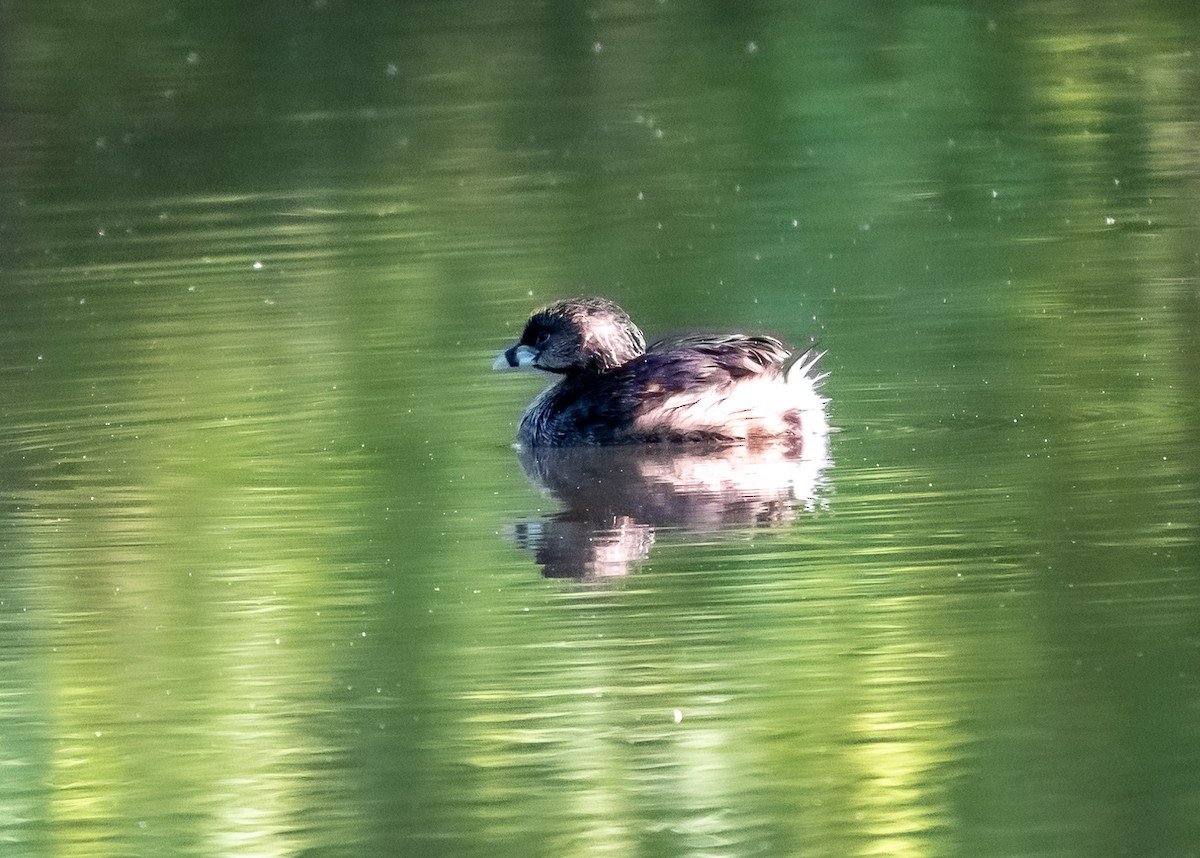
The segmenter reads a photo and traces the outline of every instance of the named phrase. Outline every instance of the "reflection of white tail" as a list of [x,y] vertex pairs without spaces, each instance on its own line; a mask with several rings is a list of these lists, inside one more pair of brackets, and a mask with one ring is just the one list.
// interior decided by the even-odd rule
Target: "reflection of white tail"
[[[797,521],[799,511],[823,507],[825,440],[816,436],[800,450],[793,436],[748,444],[634,444],[605,447],[518,447],[521,466],[532,483],[563,506],[559,512],[516,523],[510,533],[519,544],[534,551],[545,576],[596,579],[626,574],[634,563],[647,558],[660,527],[683,536],[777,527]],[[776,389],[785,389],[781,375],[775,377]]]

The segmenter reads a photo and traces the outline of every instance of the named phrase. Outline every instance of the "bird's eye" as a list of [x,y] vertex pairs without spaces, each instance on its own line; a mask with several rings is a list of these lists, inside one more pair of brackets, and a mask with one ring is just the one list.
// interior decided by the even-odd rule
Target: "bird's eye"
[[545,346],[550,338],[550,333],[547,331],[543,331],[538,334],[534,344],[536,348],[541,348]]

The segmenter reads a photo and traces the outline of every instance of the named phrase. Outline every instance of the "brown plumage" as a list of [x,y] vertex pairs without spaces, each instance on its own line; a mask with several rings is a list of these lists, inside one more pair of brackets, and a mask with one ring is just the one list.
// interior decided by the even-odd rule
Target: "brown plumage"
[[810,348],[796,356],[777,338],[739,334],[691,335],[661,339],[645,348],[643,334],[621,308],[604,298],[577,298],[550,305],[531,316],[519,341],[496,358],[495,369],[534,369],[555,374],[560,378],[532,402],[521,419],[517,440],[531,446],[696,441],[739,442],[782,438],[800,444],[804,437],[828,432],[823,399],[817,389],[824,376],[814,371],[821,354]]

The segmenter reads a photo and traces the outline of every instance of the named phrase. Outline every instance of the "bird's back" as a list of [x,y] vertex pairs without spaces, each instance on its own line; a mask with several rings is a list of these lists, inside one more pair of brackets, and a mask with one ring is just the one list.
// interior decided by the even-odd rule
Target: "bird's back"
[[614,370],[568,377],[534,401],[522,422],[522,438],[535,444],[612,443],[659,441],[745,441],[778,438],[800,440],[804,435],[825,430],[824,401],[816,390],[821,377],[814,372],[819,354],[809,349],[789,366],[793,354],[776,338],[735,335],[690,335],[658,340],[643,354]]

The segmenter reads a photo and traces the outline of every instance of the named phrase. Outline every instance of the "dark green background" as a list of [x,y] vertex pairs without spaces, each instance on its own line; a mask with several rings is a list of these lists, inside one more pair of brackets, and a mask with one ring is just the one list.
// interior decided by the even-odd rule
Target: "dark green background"
[[[1200,406],[1200,19],[1192,3],[374,2],[0,2],[0,850],[6,855],[1067,855],[1194,855],[1200,842]],[[690,326],[765,329],[827,347],[833,461],[819,502],[784,526],[704,535],[662,529],[647,563],[606,584],[545,580],[510,528],[556,508],[525,481],[509,443],[535,382],[491,375],[490,361],[538,304],[583,291],[618,299],[651,335]]]

